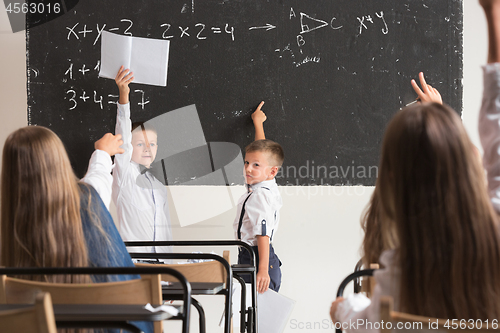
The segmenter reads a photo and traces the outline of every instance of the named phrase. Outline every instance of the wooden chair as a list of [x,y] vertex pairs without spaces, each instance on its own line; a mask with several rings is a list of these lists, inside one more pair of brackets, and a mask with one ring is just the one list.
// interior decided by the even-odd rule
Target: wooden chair
[[[366,276],[361,278],[361,287],[360,291],[365,293],[368,298],[371,298],[371,295],[375,287],[376,281],[375,283],[375,278],[372,276]],[[373,263],[371,264],[370,264],[369,268],[375,270],[379,269],[379,264],[375,264]]]
[[37,293],[35,300],[35,305],[31,307],[16,310],[0,311],[0,326],[3,332],[47,333],[56,333],[56,326],[50,294],[46,293]]
[[[240,265],[229,265],[229,260],[223,260],[224,264],[221,260],[220,256],[206,253],[202,254],[170,253],[130,253],[133,259],[188,259],[193,258],[212,259],[219,262],[225,269],[224,273],[226,277],[224,294],[226,299],[225,304],[225,313],[231,313],[232,285],[232,280],[234,276],[242,274],[248,274],[252,275],[252,280],[256,281],[255,254],[251,246],[243,242],[235,240],[205,240],[203,241],[131,241],[125,242],[126,247],[148,246],[207,246],[211,247],[230,246],[236,246],[245,248],[250,252],[253,259],[253,265],[243,265],[248,267],[235,267]],[[257,294],[255,282],[252,282],[252,312],[257,314]],[[225,316],[224,329],[225,333],[232,331],[231,316]],[[258,318],[255,314],[251,319],[252,327],[247,331],[252,331],[253,327],[258,327]],[[186,275],[187,271],[181,271]],[[182,270],[185,268],[175,267]],[[241,329],[245,329],[242,325]]]
[[[354,279],[354,283],[353,285],[354,289],[354,293],[358,293],[363,292],[366,296],[370,298],[371,294],[374,289],[375,283],[373,276],[365,276],[363,277],[359,277]],[[360,259],[357,263],[353,272],[357,272],[363,269],[363,259]],[[369,269],[379,269],[379,264],[373,263],[369,265]]]
[[[4,275],[0,275],[0,303],[4,304],[33,303],[37,293],[41,291],[50,293],[53,304],[143,304],[162,305],[162,296],[159,273],[152,275],[142,275],[142,278],[128,281],[83,284],[63,283],[50,283],[27,280],[8,277]],[[154,322],[154,329],[155,333],[162,333],[162,322]]]
[[[166,266],[174,269],[181,273],[188,281],[189,283],[198,282],[203,282],[226,283],[227,277],[227,272],[223,265],[218,261],[213,260],[199,263],[173,264],[155,264],[156,267]],[[201,333],[206,332],[205,323],[204,310],[196,299],[192,299],[192,305],[198,310],[200,330]],[[170,275],[161,275],[161,281],[177,282],[178,280],[174,277]],[[223,258],[230,264],[230,251],[223,251]],[[136,267],[151,267],[151,264],[139,263],[135,263]],[[230,331],[233,332],[232,323],[231,321]]]
[[[388,333],[393,330],[404,331],[409,330],[420,331],[424,330],[428,332],[435,332],[437,333],[450,330],[455,332],[455,330],[481,333],[492,332],[498,333],[500,330],[499,323],[492,325],[493,321],[488,321],[488,328],[486,322],[482,322],[474,320],[473,323],[463,320],[462,323],[462,327],[460,320],[432,318],[393,311],[393,298],[389,296],[382,296],[380,302],[380,319],[384,324],[381,328],[381,332]],[[497,327],[496,329],[492,327]]]
[[[360,267],[356,271],[350,274],[345,278],[344,279],[339,286],[337,292],[336,297],[342,297],[344,293],[344,291],[347,285],[352,281],[356,279],[361,277],[366,276],[372,277],[374,272],[377,269],[366,269],[362,270],[360,265]],[[335,328],[336,333],[342,333],[342,329],[337,327],[336,330]]]
[[[226,283],[227,273],[223,265],[217,261],[213,260],[211,261],[197,263],[175,264],[170,264],[164,265],[160,264],[156,267],[166,266],[174,269],[181,273],[190,283],[197,282],[211,282]],[[174,282],[179,281],[170,275],[162,275],[160,280]],[[223,251],[223,258],[230,263],[230,251]],[[136,267],[151,267],[150,264],[135,263]]]

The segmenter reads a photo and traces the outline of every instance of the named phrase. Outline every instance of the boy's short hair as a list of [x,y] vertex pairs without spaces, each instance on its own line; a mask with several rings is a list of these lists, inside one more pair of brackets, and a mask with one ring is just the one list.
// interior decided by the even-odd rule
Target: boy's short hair
[[133,123],[132,124],[132,130],[130,131],[134,132],[136,130],[140,130],[151,131],[157,134],[157,131],[155,127],[151,124],[147,122],[135,122]]
[[259,151],[262,152],[268,152],[270,153],[274,163],[271,163],[275,166],[281,167],[284,160],[284,153],[283,149],[280,144],[268,139],[258,140],[254,141],[247,146],[246,145],[245,152],[247,153]]

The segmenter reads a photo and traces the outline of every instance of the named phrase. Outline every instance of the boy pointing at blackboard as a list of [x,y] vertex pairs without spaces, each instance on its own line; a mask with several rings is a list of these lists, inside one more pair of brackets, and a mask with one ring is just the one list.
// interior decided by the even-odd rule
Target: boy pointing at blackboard
[[[264,103],[262,101],[252,116],[255,129],[255,141],[245,148],[244,172],[248,191],[240,199],[238,203],[237,214],[233,224],[236,238],[252,246],[257,258],[256,268],[257,267],[256,285],[258,293],[263,293],[269,288],[277,292],[281,283],[281,262],[275,253],[272,245],[280,219],[279,210],[282,205],[282,199],[275,180],[276,175],[284,160],[284,153],[282,148],[278,143],[265,139],[263,124],[267,117],[261,109]],[[239,248],[238,264],[250,264],[251,259],[247,250]],[[246,282],[250,282],[247,278]]]
[[[118,229],[124,241],[168,241],[172,240],[167,193],[166,187],[147,170],[156,157],[157,147],[157,134],[156,129],[146,123],[141,123],[132,125],[130,120],[129,83],[133,81],[133,73],[122,66],[116,76],[115,81],[119,89],[119,98],[117,114],[116,134],[122,134],[124,153],[115,155],[115,166],[113,170],[113,199],[117,208],[118,218]],[[170,247],[152,247],[147,252],[171,252]],[[143,247],[129,248],[129,252],[145,252]],[[146,171],[141,171],[144,167]]]

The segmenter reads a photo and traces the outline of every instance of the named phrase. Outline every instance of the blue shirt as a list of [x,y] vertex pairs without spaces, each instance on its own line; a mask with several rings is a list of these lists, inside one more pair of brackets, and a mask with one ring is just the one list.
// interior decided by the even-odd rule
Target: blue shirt
[[[134,267],[132,260],[118,231],[108,210],[101,199],[99,195],[93,187],[83,183],[79,183],[81,194],[80,202],[81,206],[80,211],[84,236],[87,244],[89,263],[89,267]],[[134,279],[139,279],[141,275],[93,275],[92,280],[97,283],[100,282],[105,282],[124,281]],[[154,330],[152,322],[130,322],[146,333],[153,333]],[[103,231],[106,233],[107,237],[97,228],[91,218],[93,214],[100,220]],[[109,329],[104,331],[110,333],[120,332],[120,330]]]

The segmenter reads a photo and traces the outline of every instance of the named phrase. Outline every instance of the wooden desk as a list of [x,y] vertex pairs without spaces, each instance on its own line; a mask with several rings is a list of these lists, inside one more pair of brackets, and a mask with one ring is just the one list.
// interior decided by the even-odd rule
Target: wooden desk
[[[251,276],[252,283],[252,309],[248,309],[249,320],[245,320],[245,310],[241,314],[240,332],[246,332],[258,333],[257,299],[256,280],[256,256],[251,246],[241,241],[235,240],[217,240],[211,241],[207,240],[205,241],[133,241],[125,242],[125,246],[211,246],[237,246],[245,248],[250,254],[253,265],[233,265],[232,267],[219,256],[207,253],[192,253],[188,254],[174,253],[149,253],[145,255],[144,253],[131,253],[132,258],[175,259],[210,259],[219,261],[225,268],[227,272],[225,313],[232,313],[231,309],[232,301],[232,285],[233,271],[235,275],[248,274]],[[231,316],[225,316],[224,332],[229,333],[231,325]],[[243,295],[243,291],[245,291],[244,282],[240,277],[236,277],[242,286],[242,302],[246,301],[246,295]],[[196,305],[194,302],[193,305],[201,307],[201,305]],[[243,305],[242,309],[247,307]]]
[[[191,295],[210,295],[225,294],[224,284],[216,282],[191,282]],[[182,284],[178,282],[174,282],[170,285],[162,285],[163,300],[177,300],[181,299],[183,293]],[[204,310],[202,306],[195,298],[191,298],[191,304],[197,309],[199,316],[199,321],[200,333],[206,333],[206,323],[205,314]]]
[[[224,284],[216,282],[191,282],[191,295],[216,295],[224,289]],[[183,294],[182,284],[178,282],[174,282],[170,285],[162,285],[163,300],[167,299],[174,294],[179,296]]]
[[[82,275],[84,274],[93,275],[97,274],[110,275],[124,274],[128,275],[141,274],[168,274],[173,276],[183,285],[182,306],[182,312],[177,316],[173,317],[167,314],[159,315],[161,316],[168,315],[170,319],[182,320],[182,333],[189,333],[190,308],[191,304],[191,287],[189,283],[182,274],[168,267],[155,267],[155,266],[141,268],[137,267],[58,267],[50,268],[46,267],[40,268],[15,268],[11,267],[5,268],[0,268],[0,275],[14,276],[35,275],[44,275],[61,274],[65,275],[72,274]],[[140,317],[127,317],[127,320],[148,321],[148,317],[154,321],[158,314],[149,312],[146,316],[142,310],[137,310]],[[114,327],[123,328],[133,332],[141,332],[133,326],[123,321],[115,323],[120,326],[116,326],[114,322],[112,326],[104,326],[105,327]],[[78,325],[88,325],[89,321],[79,321]],[[15,306],[15,304],[3,304],[2,307],[7,306]],[[75,304],[75,306],[82,306],[82,309],[90,304],[84,305]],[[100,328],[106,323],[101,320]],[[117,308],[117,305],[108,305],[111,307]],[[55,314],[57,322],[58,319],[57,314]],[[79,326],[82,327],[92,327],[90,326]],[[141,312],[145,316],[140,316]],[[145,305],[136,305],[142,307]],[[110,309],[109,311],[115,311]],[[66,323],[65,321],[60,323]]]
[[[130,321],[157,321],[177,318],[166,312],[151,312],[145,309],[143,305],[114,305],[92,304],[54,304],[53,307],[57,328],[120,328],[135,332],[142,332],[137,328],[128,323]],[[7,310],[21,309],[32,306],[32,304],[0,304],[0,311]]]

